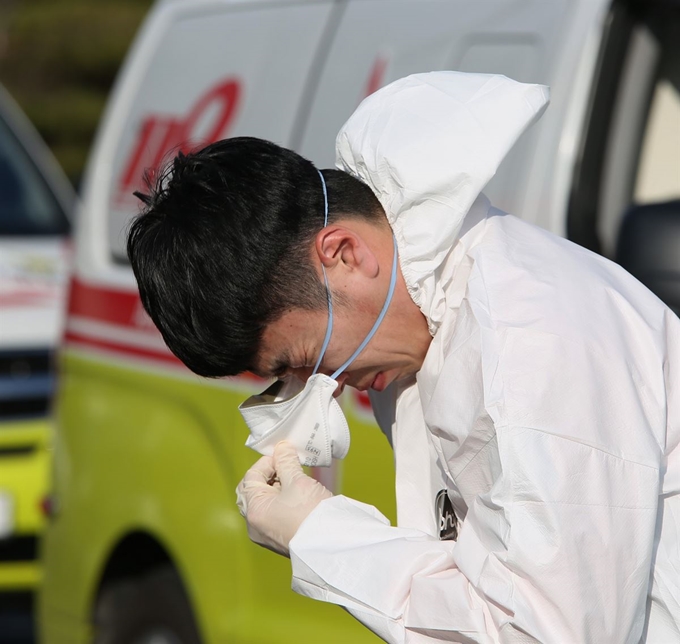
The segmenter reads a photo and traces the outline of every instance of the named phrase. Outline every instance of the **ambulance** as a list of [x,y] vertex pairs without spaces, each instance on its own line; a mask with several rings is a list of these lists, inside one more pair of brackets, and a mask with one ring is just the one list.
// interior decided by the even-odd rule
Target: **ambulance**
[[[75,259],[60,364],[50,519],[43,548],[45,573],[40,598],[40,640],[46,644],[112,643],[181,644],[208,643],[346,644],[377,641],[338,607],[314,603],[290,592],[290,562],[250,543],[235,503],[234,487],[258,455],[243,447],[247,434],[236,405],[264,384],[247,377],[208,381],[191,374],[172,356],[142,308],[125,251],[126,230],[140,207],[131,193],[141,188],[144,171],[157,172],[169,153],[233,135],[260,136],[296,150],[322,167],[334,166],[334,135],[362,99],[381,86],[409,73],[447,69],[505,74],[519,80],[551,85],[552,106],[511,153],[486,191],[495,205],[624,263],[675,307],[680,306],[680,164],[678,144],[680,137],[680,8],[676,2],[586,0],[166,0],[155,4],[133,45],[111,97],[87,169],[75,240]],[[389,444],[373,422],[367,400],[351,392],[343,400],[353,439],[348,458],[331,468],[311,472],[333,490],[376,506],[394,521],[394,472]]]
[[74,192],[52,155],[7,91],[0,84],[0,603],[6,599],[7,593],[32,592],[40,581],[40,568],[37,558],[38,542],[46,520],[40,506],[48,487],[50,424],[47,413],[54,384],[52,356],[62,332],[68,275],[70,218],[75,198]]

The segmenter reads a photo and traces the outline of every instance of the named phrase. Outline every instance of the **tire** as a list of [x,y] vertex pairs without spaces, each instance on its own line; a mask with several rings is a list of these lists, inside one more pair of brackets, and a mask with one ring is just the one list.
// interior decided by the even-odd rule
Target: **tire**
[[94,644],[202,644],[189,600],[179,575],[171,565],[165,565],[154,569],[140,577],[120,579],[105,584],[99,594],[94,613]]

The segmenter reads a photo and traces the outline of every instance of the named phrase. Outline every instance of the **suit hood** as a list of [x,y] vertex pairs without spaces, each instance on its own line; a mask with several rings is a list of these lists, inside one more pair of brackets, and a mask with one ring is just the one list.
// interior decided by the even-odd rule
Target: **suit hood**
[[411,296],[426,316],[432,332],[440,317],[442,297],[438,292],[438,273],[459,237],[464,219],[476,201],[479,208],[488,208],[488,201],[479,195],[520,135],[543,113],[549,101],[549,89],[541,85],[519,83],[504,76],[453,72],[433,72],[405,77],[390,84],[366,98],[341,129],[336,139],[336,166],[370,186],[382,205],[397,240],[401,269]]

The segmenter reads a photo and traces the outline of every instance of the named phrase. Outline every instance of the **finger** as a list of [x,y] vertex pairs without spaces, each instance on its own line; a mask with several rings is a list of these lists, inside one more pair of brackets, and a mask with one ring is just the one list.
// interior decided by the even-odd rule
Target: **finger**
[[258,474],[252,475],[249,482],[247,475],[239,484],[236,489],[236,503],[242,516],[248,520],[250,512],[256,509],[266,500],[281,493],[281,488],[280,484],[270,485],[264,481],[263,477]]
[[297,450],[292,443],[284,441],[277,444],[274,450],[273,462],[282,486],[284,487],[292,482],[301,475],[304,475],[299,459]]
[[244,483],[263,483],[268,484],[271,479],[275,476],[276,472],[272,457],[267,456],[263,456],[247,471],[243,479]]
[[244,486],[242,481],[236,489],[236,503],[239,510],[241,516],[246,517],[247,513],[247,503],[245,491]]

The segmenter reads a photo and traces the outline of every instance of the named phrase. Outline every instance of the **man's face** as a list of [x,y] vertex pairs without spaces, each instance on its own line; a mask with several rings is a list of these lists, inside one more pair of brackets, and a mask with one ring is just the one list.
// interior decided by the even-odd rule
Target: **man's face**
[[[325,228],[317,239],[315,259],[325,266],[331,292],[342,294],[342,305],[334,299],[332,336],[318,371],[330,375],[346,361],[366,337],[379,315],[388,292],[394,250],[390,230],[350,224],[345,227]],[[392,382],[415,374],[420,369],[431,340],[425,318],[409,296],[401,272],[397,267],[397,281],[393,298],[386,315],[377,331],[362,352],[338,378],[338,396],[346,384],[363,391],[372,388],[381,392]],[[256,372],[264,376],[284,377],[293,375],[304,381],[311,376],[322,347],[328,322],[328,309],[313,311],[294,309],[285,313],[264,330]]]
[[[267,376],[284,377],[293,375],[305,382],[311,376],[323,343],[328,317],[327,312],[296,309],[286,313],[278,320],[268,326],[264,333],[258,368],[259,374]],[[415,374],[420,368],[423,359],[405,333],[398,333],[390,329],[387,317],[363,351],[337,379],[340,385],[335,395],[339,395],[347,384],[364,392],[370,388],[381,391],[392,382]],[[330,375],[346,361],[367,335],[377,316],[358,311],[351,304],[342,307],[334,306],[334,324],[330,342],[318,371]]]

